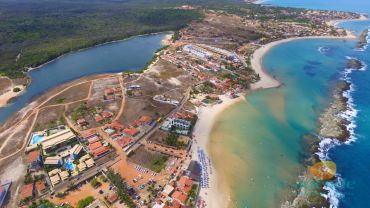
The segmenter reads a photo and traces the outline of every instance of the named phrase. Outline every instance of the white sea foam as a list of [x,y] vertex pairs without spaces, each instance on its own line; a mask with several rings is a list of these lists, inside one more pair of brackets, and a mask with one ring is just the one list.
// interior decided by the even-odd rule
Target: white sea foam
[[[350,88],[343,92],[343,96],[348,99],[347,104],[347,110],[337,115],[349,122],[346,127],[350,134],[349,138],[343,143],[339,142],[339,140],[330,138],[319,137],[321,141],[319,144],[318,152],[316,153],[321,161],[330,160],[329,153],[330,149],[336,146],[345,144],[346,145],[350,144],[356,140],[355,130],[356,126],[355,120],[357,116],[358,112],[355,107],[354,101],[352,95],[355,90],[355,86],[351,80],[350,75],[353,71],[364,71],[367,69],[367,65],[363,62],[361,62],[364,66],[360,69],[355,69],[347,68],[343,71],[341,79],[346,81],[350,84]],[[330,208],[337,208],[339,204],[340,200],[344,195],[338,191],[338,187],[340,187],[340,185],[344,180],[338,173],[336,176],[336,180],[329,182],[325,183],[323,189],[328,192],[320,194],[327,199],[330,204]],[[352,57],[345,57],[348,59],[354,59],[359,60]]]
[[367,44],[366,44],[361,48],[357,48],[354,50],[359,51],[363,51],[367,50],[368,46],[369,48],[370,42],[370,26],[368,30],[368,36],[367,34],[366,40]]
[[322,54],[327,54],[325,53],[329,52],[330,48],[325,46],[322,46],[318,48],[318,51]]
[[337,208],[339,205],[339,199],[343,197],[343,196],[344,195],[337,191],[338,187],[340,187],[343,182],[344,184],[344,182],[343,178],[339,175],[337,175],[337,177],[334,181],[326,182],[324,188],[322,188],[328,192],[326,194],[322,193],[321,196],[322,196],[328,200],[329,200],[330,206],[330,208]]

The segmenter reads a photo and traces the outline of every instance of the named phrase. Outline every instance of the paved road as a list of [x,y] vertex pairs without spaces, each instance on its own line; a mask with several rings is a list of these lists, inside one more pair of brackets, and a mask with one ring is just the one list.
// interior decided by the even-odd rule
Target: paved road
[[[114,164],[120,160],[120,158],[116,158],[114,159],[109,161],[103,164],[94,166],[94,167],[87,170],[83,172],[81,176],[77,176],[73,178],[71,179],[73,180],[68,181],[58,184],[55,186],[53,191],[56,193],[65,191],[71,184],[75,184],[76,185],[96,175],[104,169]],[[49,194],[43,196],[43,198],[46,198],[50,196],[50,192]]]

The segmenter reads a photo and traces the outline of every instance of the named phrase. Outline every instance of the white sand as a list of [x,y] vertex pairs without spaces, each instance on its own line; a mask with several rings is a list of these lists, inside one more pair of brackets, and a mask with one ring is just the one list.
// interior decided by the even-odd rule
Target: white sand
[[[5,107],[8,103],[9,100],[21,94],[23,91],[25,87],[22,85],[15,85],[17,86],[12,86],[12,87],[8,89],[8,91],[1,95],[0,96],[0,108],[3,107]],[[22,90],[18,92],[13,92],[14,87],[15,88],[17,87]]]
[[361,15],[359,19],[349,20],[332,20],[325,23],[331,26],[338,27],[339,24],[344,22],[353,21],[365,21],[369,19],[364,15]]
[[260,80],[250,86],[254,90],[258,89],[262,89],[278,87],[280,84],[280,82],[274,78],[265,71],[262,63],[264,55],[271,49],[276,46],[290,41],[305,39],[354,39],[357,37],[352,33],[348,31],[347,32],[347,36],[338,37],[336,36],[320,36],[300,37],[290,38],[272,42],[262,46],[255,51],[252,57],[251,62],[252,67],[256,72],[256,73],[260,75]]
[[[222,103],[213,106],[205,107],[200,107],[198,114],[198,120],[194,128],[193,134],[195,140],[192,146],[192,158],[198,161],[198,156],[197,151],[198,147],[204,150],[207,158],[211,156],[208,148],[209,142],[209,136],[212,130],[213,125],[218,115],[230,106],[244,99],[244,96],[240,96],[239,98],[232,99],[225,96],[219,96],[223,101]],[[205,200],[206,207],[219,208],[223,208],[228,206],[228,198],[229,194],[228,187],[222,187],[222,184],[219,183],[215,169],[211,163],[212,173],[213,174],[209,174],[209,188],[201,188],[200,195],[201,200]]]
[[[206,157],[210,157],[208,146],[209,144],[209,137],[218,115],[224,111],[225,109],[238,102],[244,99],[244,95],[236,99],[231,99],[225,96],[220,96],[224,103],[209,107],[200,107],[198,114],[198,120],[195,126],[193,134],[196,141],[193,143],[192,152],[193,159],[198,160],[198,156],[197,151],[198,147],[205,151]],[[259,74],[261,79],[256,83],[251,85],[252,90],[271,88],[280,86],[280,82],[271,76],[264,70],[262,62],[264,56],[269,50],[278,45],[284,43],[295,40],[306,39],[354,39],[357,37],[351,32],[347,30],[347,36],[343,37],[329,36],[322,36],[300,37],[285,39],[269,43],[261,47],[254,52],[251,62],[252,68]],[[218,182],[215,168],[212,165],[212,174],[209,175],[210,188],[205,189],[201,189],[200,194],[201,199],[205,201],[206,207],[221,208],[227,207],[229,202],[230,196],[228,188],[223,186]],[[339,23],[333,22],[329,24],[337,24]],[[359,20],[366,18],[362,16]]]

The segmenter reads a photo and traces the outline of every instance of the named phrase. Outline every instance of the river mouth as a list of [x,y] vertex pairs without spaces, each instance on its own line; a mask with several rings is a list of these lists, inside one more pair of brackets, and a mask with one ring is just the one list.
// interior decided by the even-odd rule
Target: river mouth
[[[301,160],[305,154],[302,143],[303,135],[315,133],[318,125],[318,117],[331,101],[331,93],[332,87],[338,80],[346,65],[345,53],[352,51],[356,41],[340,40],[310,39],[312,40],[297,40],[274,47],[266,56],[263,63],[267,71],[272,75],[277,77],[284,84],[279,88],[257,91],[246,97],[246,101],[237,104],[229,109],[219,117],[215,124],[211,137],[211,152],[216,169],[220,172],[220,177],[227,182],[231,194],[230,207],[278,207],[288,199],[290,195],[294,195],[291,188],[305,169]],[[319,47],[325,47],[329,49],[323,54]]]
[[12,115],[24,107],[37,97],[44,93],[48,90],[66,82],[94,74],[110,73],[114,73],[126,71],[136,71],[141,69],[152,57],[155,51],[163,46],[162,41],[170,32],[160,33],[140,36],[136,36],[125,40],[108,43],[63,55],[55,60],[29,72],[32,82],[21,96],[14,99],[12,104],[0,109],[0,123],[4,122]]

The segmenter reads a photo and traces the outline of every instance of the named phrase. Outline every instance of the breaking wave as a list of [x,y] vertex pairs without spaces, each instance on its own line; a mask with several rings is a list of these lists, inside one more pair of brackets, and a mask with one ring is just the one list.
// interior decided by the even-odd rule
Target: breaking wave
[[[341,79],[349,83],[350,85],[349,89],[343,92],[343,96],[347,99],[347,110],[339,114],[338,116],[346,120],[348,123],[346,127],[349,133],[349,138],[343,143],[336,139],[329,138],[319,137],[321,141],[319,144],[318,152],[316,153],[321,161],[330,160],[329,155],[330,149],[336,146],[343,145],[343,144],[348,145],[356,140],[355,130],[356,126],[355,120],[357,116],[358,112],[355,107],[354,101],[352,96],[356,86],[352,83],[350,75],[351,75],[353,71],[364,71],[367,69],[367,65],[363,62],[361,62],[363,66],[361,69],[357,69],[347,68],[343,71]],[[335,180],[330,182],[326,182],[323,188],[327,193],[320,194],[330,202],[330,208],[337,208],[339,204],[340,199],[343,195],[339,190],[339,188],[344,181],[345,180],[338,173]],[[345,57],[348,59],[358,59],[351,57]]]

